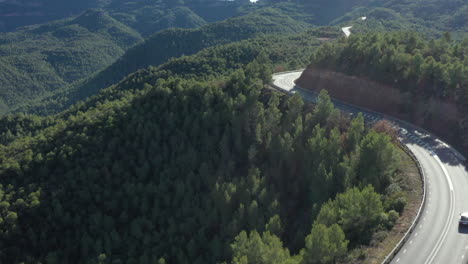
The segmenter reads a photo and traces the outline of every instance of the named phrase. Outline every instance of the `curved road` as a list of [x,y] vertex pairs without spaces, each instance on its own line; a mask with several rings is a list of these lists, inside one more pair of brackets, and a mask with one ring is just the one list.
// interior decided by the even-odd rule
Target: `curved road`
[[[449,264],[468,263],[468,227],[459,227],[458,222],[459,212],[468,212],[468,174],[464,164],[464,157],[439,139],[423,130],[408,123],[387,117],[384,118],[389,119],[400,127],[400,139],[413,153],[419,161],[424,172],[426,183],[426,202],[418,222],[406,241],[390,263],[410,263],[414,264],[445,263]],[[316,93],[305,90],[295,85],[294,81],[300,77],[302,71],[277,73],[273,75],[273,85],[278,88],[288,93],[299,93],[307,101],[316,102]],[[367,122],[375,122],[384,117],[384,115],[352,106],[333,100],[337,107],[353,114],[362,112]]]
[[347,27],[343,27],[342,30],[346,37],[349,37],[351,33],[350,30],[353,26],[349,26]]

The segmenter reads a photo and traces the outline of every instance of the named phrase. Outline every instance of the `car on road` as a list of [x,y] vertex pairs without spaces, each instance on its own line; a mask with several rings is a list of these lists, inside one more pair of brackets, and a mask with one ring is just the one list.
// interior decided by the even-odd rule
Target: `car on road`
[[461,213],[459,219],[459,225],[468,225],[468,212],[463,212],[465,213]]

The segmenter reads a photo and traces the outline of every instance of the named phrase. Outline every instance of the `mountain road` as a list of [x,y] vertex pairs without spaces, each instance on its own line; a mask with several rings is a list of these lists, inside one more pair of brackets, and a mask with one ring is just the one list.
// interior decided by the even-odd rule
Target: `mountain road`
[[[411,124],[394,118],[333,99],[336,107],[352,114],[362,112],[367,122],[376,122],[381,119],[386,119],[400,127],[399,139],[414,155],[419,162],[423,172],[425,181],[425,195],[419,216],[415,221],[410,231],[387,259],[384,263],[410,263],[414,264],[445,263],[468,263],[468,227],[461,227],[458,223],[459,213],[468,211],[468,175],[465,165],[465,159],[462,155],[438,138],[422,129]],[[290,94],[299,93],[305,101],[316,102],[317,93],[300,88],[295,83],[302,73],[301,71],[278,73],[273,75],[272,87]]]

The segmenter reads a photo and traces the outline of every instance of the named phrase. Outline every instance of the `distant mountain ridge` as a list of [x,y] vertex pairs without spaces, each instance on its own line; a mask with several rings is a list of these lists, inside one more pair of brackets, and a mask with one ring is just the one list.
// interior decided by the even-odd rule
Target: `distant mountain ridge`
[[[204,16],[209,21],[221,20],[233,15],[242,1],[228,1],[226,2],[213,0],[203,1],[191,0],[181,1],[159,0],[143,0],[135,1],[113,0],[84,0],[78,1],[42,0],[4,0],[0,2],[0,31],[12,31],[16,28],[33,24],[46,23],[55,20],[75,16],[88,9],[95,8],[101,8],[107,11],[114,17],[128,26],[136,26],[135,28],[144,32],[154,33],[149,29],[153,26],[158,23],[154,18],[164,19],[166,15],[173,15],[178,16],[179,8],[187,8],[184,10],[186,17],[180,16],[179,19],[190,21],[204,22]],[[183,27],[176,23],[172,26]],[[194,12],[189,8],[193,8],[197,12]],[[172,20],[168,17],[167,21]],[[189,15],[187,11],[191,11]]]
[[117,21],[104,12],[95,10],[86,12],[82,16],[72,19],[63,20],[43,25],[25,27],[18,31],[12,33],[0,34],[0,83],[1,91],[0,96],[3,106],[11,107],[21,102],[33,99],[65,86],[99,70],[108,65],[125,52],[131,46],[142,39],[139,33]]
[[61,101],[59,109],[64,109],[79,100],[84,100],[86,97],[94,94],[101,89],[118,82],[129,74],[146,67],[151,66],[157,66],[172,58],[193,54],[205,48],[238,41],[255,37],[262,34],[281,33],[294,33],[304,31],[310,27],[308,24],[296,21],[274,9],[265,9],[245,16],[229,19],[225,21],[210,24],[197,29],[168,29],[155,34],[148,38],[144,41],[128,50],[124,55],[111,65],[90,78],[65,89],[60,90],[45,100]]
[[[224,12],[217,12],[216,17],[208,15],[208,19],[223,19],[236,13],[239,3],[230,2],[222,3],[215,1],[170,1],[164,0],[131,2],[123,0],[105,1],[91,0],[73,3],[68,5],[62,1],[58,2],[53,0],[32,2],[28,1],[6,1],[0,2],[0,28],[6,25],[1,16],[17,8],[24,11],[45,8],[49,5],[56,4],[53,8],[47,11],[58,13],[53,10],[74,10],[65,12],[67,17],[76,12],[82,12],[79,16],[51,22],[40,25],[25,26],[14,32],[6,33],[0,33],[0,114],[8,111],[19,104],[26,104],[31,100],[38,100],[52,91],[60,90],[72,83],[88,76],[108,66],[118,58],[132,45],[142,40],[142,36],[147,36],[167,28],[191,28],[204,26],[207,22],[188,7],[190,3],[195,8],[204,4],[217,10],[221,8]],[[203,12],[198,11],[205,14],[210,14],[209,8]],[[26,24],[30,22],[25,20],[20,23]]]
[[[420,0],[393,1],[373,0],[310,0],[294,0],[290,1],[274,0],[262,0],[254,4],[247,0],[226,1],[208,0],[187,0],[183,1],[153,0],[130,1],[126,0],[88,0],[80,4],[76,3],[67,8],[99,7],[83,12],[80,16],[36,26],[26,26],[13,33],[0,34],[0,78],[0,113],[33,109],[28,106],[31,101],[39,102],[46,98],[55,98],[57,105],[66,102],[60,109],[93,94],[100,89],[116,83],[128,74],[151,65],[158,65],[174,57],[192,54],[204,48],[253,37],[262,33],[274,33],[297,32],[316,25],[327,24],[338,26],[353,26],[352,33],[401,30],[421,32],[430,37],[439,36],[445,31],[453,31],[454,39],[460,39],[468,30],[468,3],[462,0]],[[230,26],[223,28],[226,23],[206,24],[233,16]],[[200,31],[180,30],[160,31],[172,27],[187,28],[204,28]],[[114,24],[102,32],[99,27]],[[136,47],[128,49],[143,39],[147,39]],[[14,2],[4,0],[0,5]],[[16,1],[28,5],[29,1]],[[366,16],[367,20],[361,20],[360,16]],[[68,21],[69,25],[62,25],[63,21]],[[71,84],[74,92],[69,93]],[[69,99],[62,96],[74,96]]]
[[[443,32],[451,32],[460,38],[468,32],[468,2],[463,0],[450,0],[446,1],[436,0],[423,0],[419,1],[413,0],[402,1],[398,0],[384,1],[374,1],[372,5],[356,7],[350,12],[330,22],[333,25],[342,25],[351,23],[356,26],[360,27],[359,30],[363,30],[363,27],[376,31],[407,30],[417,31],[429,36],[441,36]],[[368,20],[364,21],[358,20],[362,16],[366,16]]]

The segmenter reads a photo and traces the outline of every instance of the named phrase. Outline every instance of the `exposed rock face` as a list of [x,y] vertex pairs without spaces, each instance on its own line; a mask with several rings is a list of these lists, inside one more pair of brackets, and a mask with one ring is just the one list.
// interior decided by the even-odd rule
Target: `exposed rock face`
[[327,90],[331,96],[343,101],[402,119],[411,122],[428,130],[444,138],[449,141],[454,142],[457,127],[461,116],[458,112],[454,103],[432,99],[424,99],[412,96],[408,93],[403,93],[397,88],[381,84],[367,79],[350,76],[340,73],[308,67],[297,81],[298,85],[304,88],[318,92],[323,89]]

